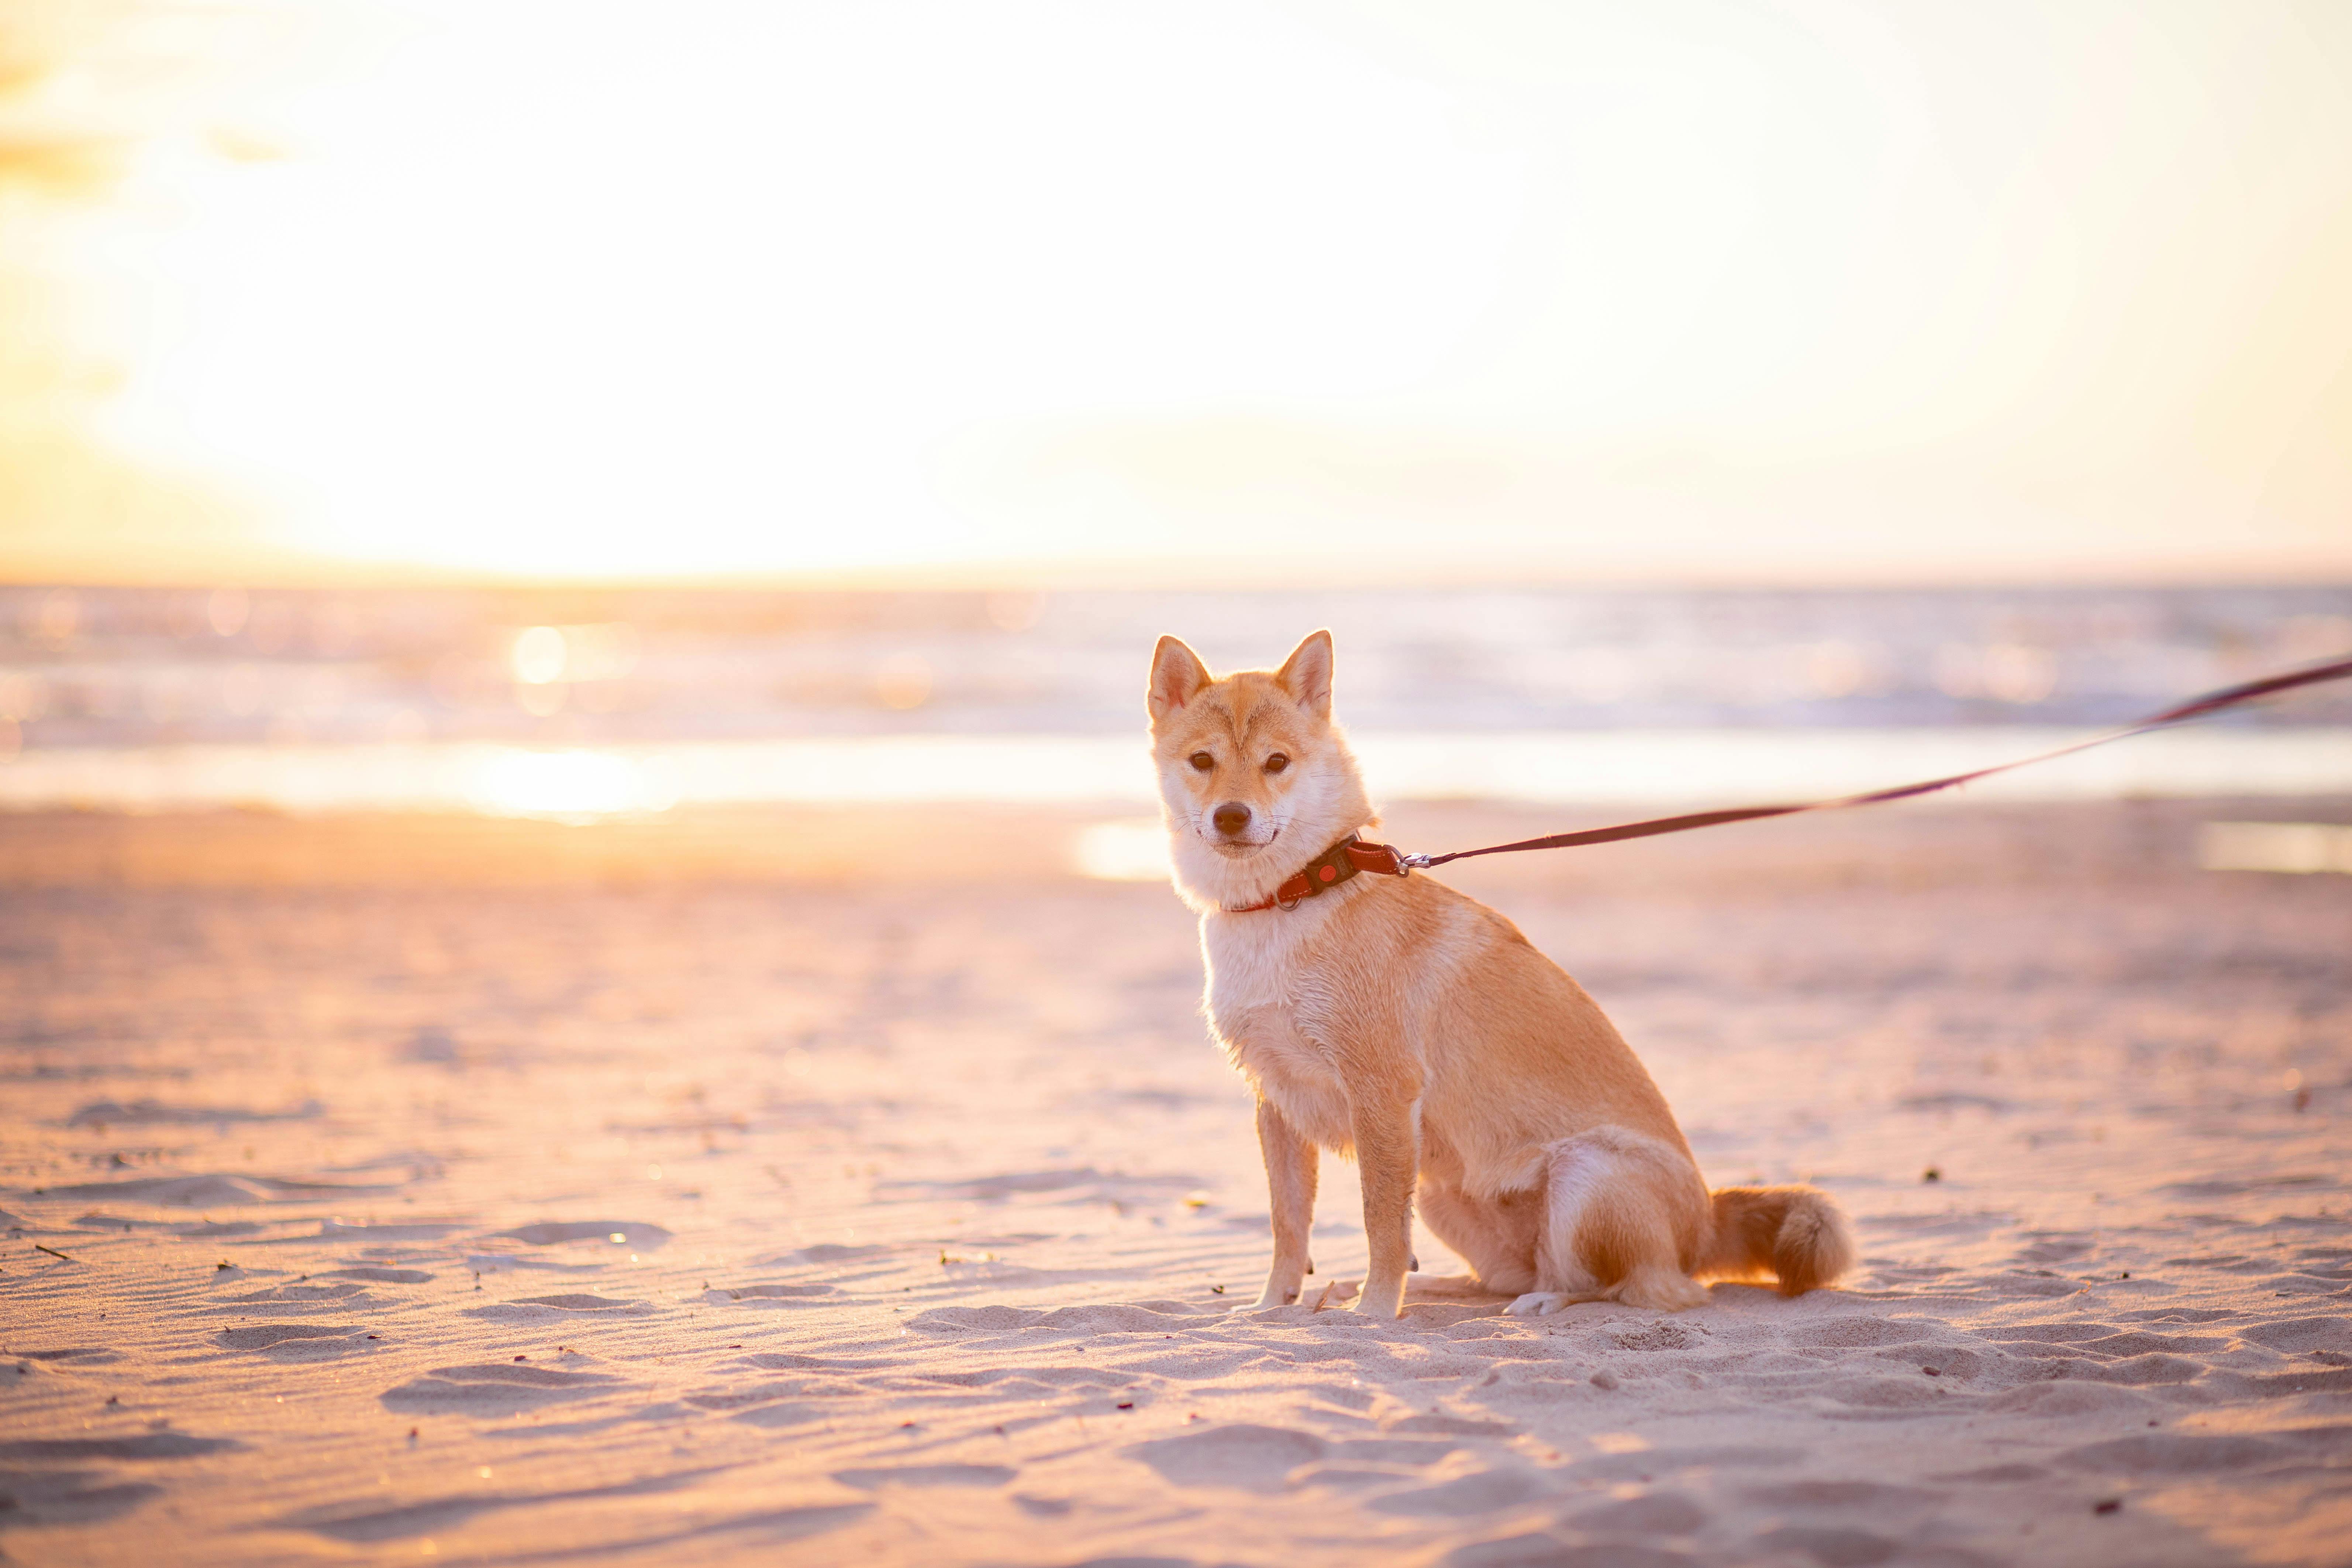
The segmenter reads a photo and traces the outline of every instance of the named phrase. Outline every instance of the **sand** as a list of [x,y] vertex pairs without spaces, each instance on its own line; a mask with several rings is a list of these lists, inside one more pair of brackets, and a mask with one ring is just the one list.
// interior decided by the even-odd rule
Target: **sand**
[[[1929,811],[1783,824],[1461,870],[1600,997],[1663,1082],[1713,1180],[1814,1180],[1854,1216],[1864,1260],[1843,1288],[1793,1300],[1738,1285],[1675,1317],[1591,1305],[1533,1321],[1503,1316],[1431,1237],[1402,1321],[1337,1311],[1364,1253],[1349,1173],[1328,1160],[1309,1305],[1256,1311],[1266,1218],[1244,1089],[1202,1035],[1192,921],[1164,889],[1066,877],[1052,814],[594,827],[13,818],[0,831],[0,1551],[26,1564],[407,1562],[1612,1564],[2352,1563],[2352,879],[2197,871],[2196,823],[2251,812],[2224,804]],[[1394,837],[1433,848],[1531,826],[1521,815],[1459,806],[1401,817]],[[2342,821],[2343,801],[2261,814]],[[868,876],[822,847],[857,841]]]

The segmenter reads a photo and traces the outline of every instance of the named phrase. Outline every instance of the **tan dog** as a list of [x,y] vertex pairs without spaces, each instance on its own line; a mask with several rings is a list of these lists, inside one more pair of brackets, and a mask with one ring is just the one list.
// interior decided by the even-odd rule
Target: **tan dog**
[[[1216,680],[1184,643],[1163,637],[1154,654],[1147,701],[1179,892],[1200,911],[1211,1027],[1258,1095],[1257,1125],[1271,1192],[1274,1258],[1259,1306],[1296,1301],[1306,1276],[1319,1149],[1353,1156],[1360,1165],[1370,1263],[1357,1310],[1391,1318],[1401,1310],[1416,1197],[1423,1222],[1520,1314],[1596,1299],[1675,1310],[1708,1300],[1697,1278],[1774,1279],[1787,1294],[1830,1283],[1851,1264],[1852,1242],[1832,1201],[1808,1186],[1707,1190],[1671,1110],[1639,1061],[1589,995],[1496,911],[1426,876],[1349,875],[1340,844],[1375,820],[1355,761],[1331,716],[1332,639],[1321,630],[1304,640],[1277,672],[1241,672]],[[1304,869],[1322,883],[1315,895],[1256,909]]]

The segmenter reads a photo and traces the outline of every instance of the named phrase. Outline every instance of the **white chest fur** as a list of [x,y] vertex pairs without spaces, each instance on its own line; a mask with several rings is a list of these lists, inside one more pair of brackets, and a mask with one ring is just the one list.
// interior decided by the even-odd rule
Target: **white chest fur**
[[1347,1096],[1325,1045],[1314,1038],[1314,1004],[1327,995],[1314,962],[1315,939],[1342,900],[1329,895],[1290,910],[1275,910],[1241,914],[1208,913],[1202,921],[1202,951],[1207,971],[1206,1009],[1213,1029],[1234,1064],[1298,1131],[1318,1144],[1339,1149],[1352,1142]]

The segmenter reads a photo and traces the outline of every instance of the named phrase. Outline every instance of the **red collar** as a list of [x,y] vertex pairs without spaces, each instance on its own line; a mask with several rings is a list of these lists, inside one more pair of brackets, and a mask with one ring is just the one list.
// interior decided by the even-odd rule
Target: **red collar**
[[1278,887],[1268,899],[1245,906],[1226,906],[1222,912],[1241,913],[1280,908],[1286,910],[1367,871],[1400,876],[1410,874],[1402,857],[1390,846],[1361,843],[1353,833],[1330,847]]

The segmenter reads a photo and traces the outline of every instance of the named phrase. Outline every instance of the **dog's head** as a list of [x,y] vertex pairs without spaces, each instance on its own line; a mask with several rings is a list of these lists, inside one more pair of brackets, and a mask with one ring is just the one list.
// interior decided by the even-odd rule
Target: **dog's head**
[[1216,679],[1181,640],[1163,636],[1154,652],[1148,691],[1151,739],[1179,890],[1197,906],[1234,905],[1258,901],[1334,842],[1370,822],[1372,816],[1355,761],[1331,715],[1333,644],[1328,631],[1317,631],[1301,642],[1277,671],[1242,671]]

